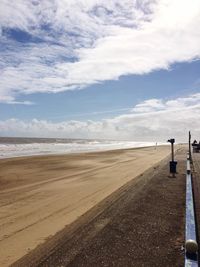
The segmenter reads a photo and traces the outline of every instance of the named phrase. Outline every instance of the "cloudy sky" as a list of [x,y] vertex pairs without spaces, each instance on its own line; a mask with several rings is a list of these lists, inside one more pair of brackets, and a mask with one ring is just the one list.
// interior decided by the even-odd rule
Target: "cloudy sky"
[[187,141],[187,131],[191,130],[195,138],[200,137],[200,0],[99,0],[0,0],[0,136],[21,136],[122,139],[138,141],[164,141],[170,137],[175,137],[179,141]]

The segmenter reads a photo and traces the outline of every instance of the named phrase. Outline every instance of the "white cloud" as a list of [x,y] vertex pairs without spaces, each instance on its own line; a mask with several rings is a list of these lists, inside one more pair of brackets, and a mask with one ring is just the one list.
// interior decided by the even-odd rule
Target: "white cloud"
[[163,108],[165,107],[162,100],[158,99],[150,99],[148,100],[147,100],[143,102],[138,104],[134,107],[132,111],[135,112],[151,112],[153,111],[165,109]]
[[200,101],[200,93],[196,93],[196,94],[191,95],[188,97],[181,97],[174,100],[167,100],[165,101],[161,99],[149,99],[142,102],[136,105],[132,110],[133,112],[140,113],[147,113],[157,111],[174,111],[181,110],[185,108],[196,107],[194,106],[199,105]]
[[30,101],[17,101],[13,98],[15,97],[9,96],[1,96],[0,94],[0,102],[3,103],[12,104],[27,105],[34,105],[34,103]]
[[[0,78],[0,95],[4,102],[10,97],[17,98],[18,94],[28,94],[36,92],[56,92],[83,88],[89,85],[107,80],[118,79],[121,75],[134,74],[144,74],[159,69],[169,69],[172,63],[177,62],[191,61],[200,57],[200,34],[198,30],[200,23],[200,0],[189,1],[183,0],[145,0],[141,1],[99,0],[31,0],[8,1],[2,0],[0,4],[0,22],[2,47],[1,52],[3,60],[0,64],[2,70]],[[20,43],[11,39],[9,29],[25,31],[30,39],[28,43]]]
[[[3,121],[0,121],[0,129],[1,135],[10,136],[57,137],[72,138],[94,138],[127,140],[140,141],[164,141],[172,137],[176,138],[178,142],[187,141],[188,131],[191,130],[194,138],[199,139],[200,125],[200,94],[195,94],[182,98],[178,98],[174,100],[150,99],[135,106],[132,113],[126,114],[112,118],[99,121],[63,121],[58,123],[54,123],[50,121],[33,119],[33,120],[27,122],[16,119],[11,119]],[[142,113],[141,110],[137,110],[137,107],[144,107],[144,104],[146,109],[149,104],[149,112],[145,109]]]

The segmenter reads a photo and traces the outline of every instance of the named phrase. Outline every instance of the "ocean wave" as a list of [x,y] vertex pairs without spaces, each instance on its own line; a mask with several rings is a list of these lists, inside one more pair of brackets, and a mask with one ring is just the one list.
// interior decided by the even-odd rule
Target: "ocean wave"
[[[13,144],[15,143],[10,143],[0,144],[0,158],[7,158],[25,156],[41,155],[54,154],[65,154],[76,153],[97,151],[101,151],[117,149],[134,148],[138,147],[155,146],[156,144],[155,142],[144,142],[122,141],[111,141],[87,140],[83,140],[83,142],[72,140],[74,141],[62,143],[61,142],[43,143],[19,143]],[[156,143],[161,146],[163,143]]]

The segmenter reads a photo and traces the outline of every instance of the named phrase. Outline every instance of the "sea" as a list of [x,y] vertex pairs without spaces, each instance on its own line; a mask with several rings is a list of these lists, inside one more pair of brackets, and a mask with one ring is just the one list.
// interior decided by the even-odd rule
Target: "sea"
[[[26,156],[40,155],[59,154],[65,154],[98,151],[102,151],[118,149],[133,148],[141,147],[156,146],[156,142],[143,142],[125,141],[89,139],[75,139],[53,138],[38,138],[6,137],[0,137],[0,158],[8,158]],[[162,143],[157,143],[157,145],[162,145]]]

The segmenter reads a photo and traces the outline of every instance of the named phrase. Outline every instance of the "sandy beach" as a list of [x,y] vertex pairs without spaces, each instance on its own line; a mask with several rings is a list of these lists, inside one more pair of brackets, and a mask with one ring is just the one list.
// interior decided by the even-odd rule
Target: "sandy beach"
[[0,167],[1,171],[0,178],[0,267],[8,266],[41,244],[78,218],[95,205],[126,183],[141,174],[146,170],[155,165],[164,158],[170,154],[170,146],[161,146],[156,149],[154,147],[142,148],[78,154],[69,155],[49,156],[25,157],[0,160]]

